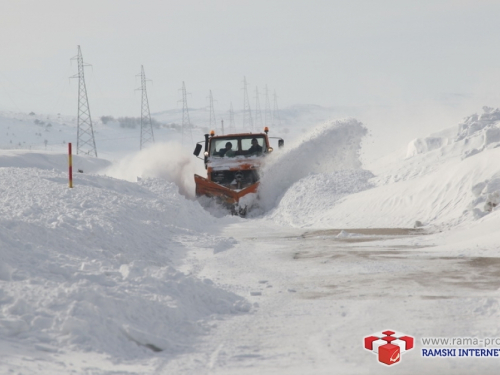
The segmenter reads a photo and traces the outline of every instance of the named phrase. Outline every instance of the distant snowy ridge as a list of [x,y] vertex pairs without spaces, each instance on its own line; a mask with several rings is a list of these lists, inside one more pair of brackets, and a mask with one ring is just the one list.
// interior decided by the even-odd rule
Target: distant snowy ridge
[[[0,167],[32,168],[64,171],[68,171],[69,163],[67,154],[62,153],[34,151],[18,150],[5,150],[0,153]],[[73,162],[74,172],[78,174],[78,170],[84,173],[94,173],[110,166],[110,162],[106,160],[97,158],[82,157],[77,155],[73,155]]]

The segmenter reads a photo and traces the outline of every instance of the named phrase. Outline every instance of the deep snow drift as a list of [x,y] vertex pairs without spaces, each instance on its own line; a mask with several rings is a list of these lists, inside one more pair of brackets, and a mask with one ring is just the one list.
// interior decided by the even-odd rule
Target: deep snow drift
[[[214,315],[248,312],[250,307],[242,298],[217,287],[209,280],[203,280],[181,273],[178,267],[188,248],[211,253],[228,249],[236,243],[233,239],[218,237],[207,232],[216,221],[197,204],[179,195],[177,186],[164,180],[150,179],[134,183],[94,175],[78,174],[74,178],[75,189],[68,189],[66,173],[38,168],[2,167],[0,171],[0,194],[2,198],[0,226],[0,261],[1,305],[0,334],[6,341],[50,352],[68,350],[101,352],[120,358],[130,359],[149,355],[152,349],[175,353],[185,351],[196,337],[207,332],[208,324]],[[1,164],[7,159],[14,165],[26,165],[35,154],[10,153],[0,158]],[[51,163],[56,169],[61,156],[47,154],[42,158],[44,165]]]

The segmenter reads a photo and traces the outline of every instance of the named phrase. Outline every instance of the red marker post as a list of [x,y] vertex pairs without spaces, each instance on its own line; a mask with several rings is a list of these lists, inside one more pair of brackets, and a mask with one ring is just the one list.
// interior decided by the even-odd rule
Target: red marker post
[[73,188],[72,169],[72,144],[70,143],[68,143],[68,153],[69,171],[69,188]]

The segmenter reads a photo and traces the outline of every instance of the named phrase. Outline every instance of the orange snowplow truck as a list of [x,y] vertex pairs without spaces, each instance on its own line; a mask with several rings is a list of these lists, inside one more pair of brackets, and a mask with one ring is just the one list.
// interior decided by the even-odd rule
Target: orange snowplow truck
[[[196,195],[213,197],[231,209],[232,213],[245,214],[247,207],[239,207],[239,202],[242,197],[251,193],[256,193],[259,183],[259,169],[265,156],[273,151],[269,139],[274,138],[278,139],[278,146],[283,148],[284,142],[282,138],[268,137],[268,128],[266,127],[263,133],[249,133],[218,135],[212,130],[209,134],[205,134],[205,140],[198,142],[193,154],[204,161],[207,172],[207,178],[195,174]],[[204,145],[204,158],[199,156]]]

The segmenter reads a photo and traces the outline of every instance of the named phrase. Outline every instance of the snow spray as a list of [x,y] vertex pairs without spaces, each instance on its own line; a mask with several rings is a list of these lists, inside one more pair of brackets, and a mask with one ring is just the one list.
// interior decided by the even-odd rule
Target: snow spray
[[357,169],[361,167],[359,152],[361,148],[361,142],[368,130],[358,120],[348,119],[329,121],[317,126],[287,149],[271,154],[261,172],[261,182],[258,193],[260,207],[266,211],[270,210],[277,205],[285,193],[294,183],[311,174],[332,173],[336,171]]
[[179,193],[190,199],[194,199],[195,195],[194,173],[204,174],[203,164],[200,160],[193,157],[191,149],[176,142],[169,142],[167,143],[157,143],[134,154],[125,157],[100,173],[113,177],[123,179],[130,181],[136,181],[138,177],[143,178],[161,178],[176,184],[179,189]]

